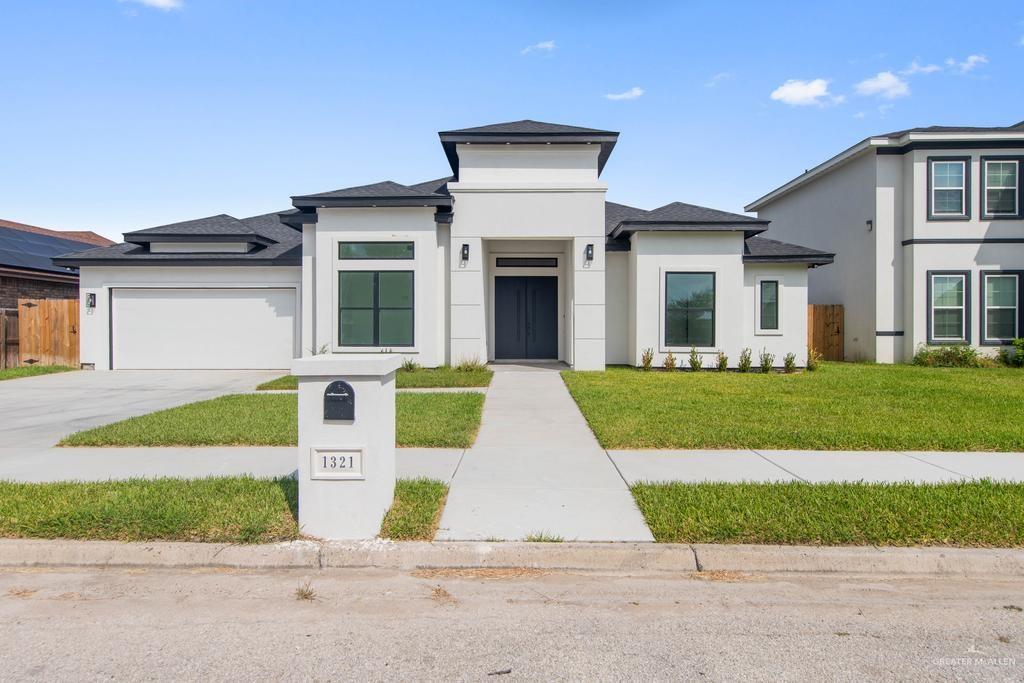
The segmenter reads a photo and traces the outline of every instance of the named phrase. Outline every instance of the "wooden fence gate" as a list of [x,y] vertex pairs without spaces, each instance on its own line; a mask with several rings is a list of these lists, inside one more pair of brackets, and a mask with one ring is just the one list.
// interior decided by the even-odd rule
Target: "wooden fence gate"
[[807,327],[808,345],[821,354],[823,359],[840,361],[844,360],[844,310],[842,305],[816,304],[810,304],[807,309],[808,322]]
[[18,309],[0,309],[0,369],[19,366]]
[[18,315],[19,359],[22,365],[62,365],[79,368],[79,299],[19,299]]

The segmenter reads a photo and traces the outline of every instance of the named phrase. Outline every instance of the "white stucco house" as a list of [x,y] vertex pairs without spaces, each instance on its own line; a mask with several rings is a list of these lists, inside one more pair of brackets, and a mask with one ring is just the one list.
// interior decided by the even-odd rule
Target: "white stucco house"
[[908,361],[921,346],[971,344],[990,354],[1024,333],[1024,309],[1020,308],[1024,271],[1024,198],[1021,191],[1021,164],[1024,159],[1024,122],[1005,127],[929,127],[909,129],[867,138],[746,206],[772,222],[772,235],[809,244],[837,254],[834,265],[810,274],[810,303],[843,303],[845,310],[845,349],[848,360]]
[[767,239],[768,220],[675,202],[650,211],[605,201],[607,187],[600,176],[619,138],[616,132],[530,121],[521,121],[439,133],[452,175],[410,186],[389,181],[292,198],[292,210],[241,219],[222,215],[126,233],[125,243],[60,257],[58,264],[80,267],[82,362],[96,368],[287,368],[297,355],[391,350],[429,367],[469,360],[559,360],[581,370],[603,369],[608,364],[640,364],[644,349],[652,349],[659,364],[670,350],[682,360],[694,347],[709,366],[720,349],[735,366],[743,347],[775,353],[777,365],[791,351],[801,366],[806,360],[807,270],[833,262],[833,254]]

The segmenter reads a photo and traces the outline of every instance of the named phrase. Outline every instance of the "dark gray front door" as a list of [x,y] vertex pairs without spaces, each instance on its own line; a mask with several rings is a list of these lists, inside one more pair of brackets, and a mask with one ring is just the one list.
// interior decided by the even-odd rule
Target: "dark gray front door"
[[495,359],[555,359],[558,355],[557,318],[558,314],[557,299],[557,277],[511,277],[501,276],[495,278]]

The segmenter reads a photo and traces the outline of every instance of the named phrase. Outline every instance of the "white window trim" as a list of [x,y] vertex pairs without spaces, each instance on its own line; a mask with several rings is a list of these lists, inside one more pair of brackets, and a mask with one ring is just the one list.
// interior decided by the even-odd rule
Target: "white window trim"
[[715,286],[714,299],[714,325],[713,334],[715,342],[721,342],[719,326],[720,318],[718,306],[720,299],[718,295],[722,277],[720,269],[703,267],[687,264],[674,266],[662,266],[659,270],[659,306],[658,310],[659,324],[659,352],[663,353],[672,352],[689,352],[691,348],[695,348],[698,353],[715,353],[719,350],[719,346],[703,346],[693,347],[689,345],[679,346],[666,344],[666,307],[667,303],[666,278],[667,273],[690,273],[713,274]]
[[[1020,166],[1018,160],[1014,159],[984,159],[984,185],[982,189],[983,215],[988,216],[1012,217],[1018,215],[1019,211],[1020,173]],[[990,185],[990,180],[991,176],[988,171],[989,164],[1006,163],[1013,164],[1016,170],[1016,184],[1012,186],[994,186]],[[1011,188],[1014,192],[1014,207],[1012,211],[1008,212],[993,212],[988,209],[988,189],[1010,190]]]
[[[931,338],[936,341],[947,342],[966,342],[967,338],[967,299],[968,297],[966,277],[962,274],[931,274],[931,300],[928,302],[929,306],[929,315],[931,319]],[[962,289],[962,302],[960,306],[937,306],[934,304],[935,292],[935,278],[959,278],[963,284]],[[960,310],[962,314],[961,317],[961,335],[958,337],[942,337],[936,334],[935,317],[935,310]]]
[[[781,278],[777,276],[759,276],[755,278],[755,335],[760,336],[779,336],[783,335],[783,285]],[[763,329],[761,326],[761,283],[765,281],[769,281],[777,283],[777,315],[778,329]]]
[[[405,354],[417,354],[421,352],[422,334],[420,308],[423,298],[420,262],[421,244],[414,237],[403,235],[390,235],[386,237],[363,238],[350,235],[331,239],[332,261],[331,300],[332,304],[330,338],[330,351],[340,353],[372,353],[391,352]],[[413,271],[413,346],[363,346],[341,345],[339,337],[339,273],[357,271],[381,272],[386,271]],[[381,242],[387,241],[400,242],[414,242],[414,259],[339,259],[341,242],[367,242]]]
[[[931,175],[931,214],[935,216],[966,216],[968,199],[966,191],[968,170],[966,161],[962,160],[932,160],[929,171]],[[935,180],[935,167],[939,164],[959,164],[962,169],[962,181],[960,187],[937,187]],[[936,210],[936,190],[960,190],[962,200],[961,205],[961,211],[957,213],[951,212],[941,212]]]
[[[1005,338],[996,338],[988,336],[988,324],[987,311],[992,310],[1001,310],[1010,309],[1015,311],[1014,320],[1014,330],[1013,339],[1018,338],[1020,334],[1019,325],[1019,275],[1015,273],[984,273],[982,279],[982,317],[982,324],[984,331],[982,343],[997,344],[1007,342]],[[1015,306],[992,306],[988,305],[987,288],[987,283],[990,278],[1012,278],[1014,282],[1014,288]]]

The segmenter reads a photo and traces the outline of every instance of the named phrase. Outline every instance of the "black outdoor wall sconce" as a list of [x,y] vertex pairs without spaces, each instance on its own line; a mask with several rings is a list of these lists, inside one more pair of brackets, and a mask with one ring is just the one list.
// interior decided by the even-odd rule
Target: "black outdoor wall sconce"
[[95,308],[96,304],[96,293],[87,293],[86,298],[86,308]]
[[588,262],[592,262],[594,258],[594,244],[587,244],[585,248],[585,260]]
[[463,244],[461,248],[461,259],[464,263],[468,261],[470,256],[470,249],[469,244]]

